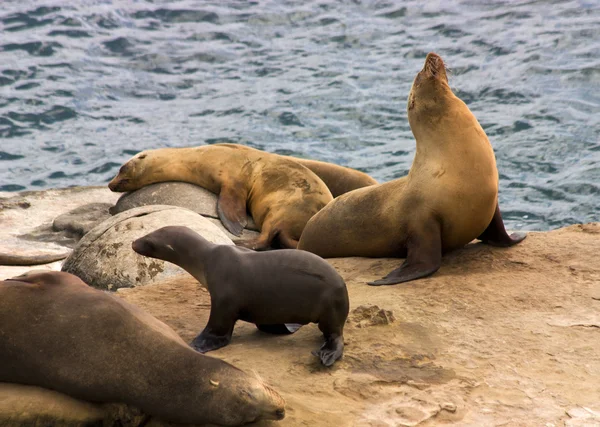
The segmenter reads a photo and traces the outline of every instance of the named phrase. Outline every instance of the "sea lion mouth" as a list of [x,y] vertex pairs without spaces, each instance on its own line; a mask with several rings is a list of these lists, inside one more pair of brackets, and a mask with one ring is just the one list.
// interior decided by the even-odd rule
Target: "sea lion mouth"
[[438,76],[442,75],[447,82],[446,69],[443,59],[435,53],[432,52],[427,55],[423,69],[424,72],[434,77],[438,77]]
[[122,179],[118,181],[111,181],[108,185],[109,189],[114,192],[118,192],[123,190],[121,189],[127,184],[129,180],[125,179]]

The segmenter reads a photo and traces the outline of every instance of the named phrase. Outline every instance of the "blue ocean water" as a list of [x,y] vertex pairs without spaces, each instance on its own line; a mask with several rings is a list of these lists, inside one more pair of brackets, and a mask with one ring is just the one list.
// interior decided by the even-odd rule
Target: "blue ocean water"
[[106,183],[132,154],[148,148],[186,146],[225,141],[241,143],[274,152],[324,160],[360,169],[384,182],[407,174],[416,148],[406,115],[406,101],[412,81],[430,50],[441,55],[451,69],[450,85],[473,111],[488,134],[496,152],[500,178],[500,203],[507,226],[514,229],[543,230],[574,223],[600,220],[600,1],[482,1],[478,0],[408,1],[241,1],[3,0],[0,9],[0,192]]

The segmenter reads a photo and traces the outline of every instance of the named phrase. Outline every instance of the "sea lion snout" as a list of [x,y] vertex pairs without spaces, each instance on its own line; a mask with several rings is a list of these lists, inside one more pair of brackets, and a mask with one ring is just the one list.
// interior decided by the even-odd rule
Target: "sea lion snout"
[[126,179],[120,178],[120,172],[116,177],[111,180],[108,185],[109,189],[114,192],[122,192],[127,191],[126,187],[130,180]]
[[436,53],[430,52],[427,56],[425,60],[425,65],[424,63],[423,71],[433,77],[437,77],[441,75],[447,82],[446,69],[445,64],[442,58]]
[[156,248],[153,242],[148,239],[144,236],[132,242],[132,249],[137,253],[144,256],[150,256],[155,252]]
[[277,420],[281,420],[285,418],[285,409],[277,409],[275,412],[275,418]]
[[119,170],[116,176],[109,182],[108,186],[111,191],[116,192],[123,192],[132,190],[134,188],[128,188],[131,176],[132,168],[131,161],[129,161],[122,165]]

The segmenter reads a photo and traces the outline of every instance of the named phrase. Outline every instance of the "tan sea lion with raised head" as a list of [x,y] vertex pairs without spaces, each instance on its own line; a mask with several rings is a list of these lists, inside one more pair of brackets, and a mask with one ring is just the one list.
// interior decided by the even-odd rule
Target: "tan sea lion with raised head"
[[493,149],[484,131],[465,103],[453,94],[449,86],[444,62],[436,53],[429,53],[425,64],[414,80],[408,100],[408,119],[417,144],[414,161],[407,176],[393,181],[352,191],[337,198],[308,221],[297,247],[325,257],[362,256],[367,257],[406,257],[405,262],[382,279],[368,283],[372,285],[389,285],[429,276],[439,269],[443,253],[463,246],[476,238],[493,245],[511,246],[524,239],[526,234],[516,233],[509,236],[505,230],[498,204],[498,173]]
[[235,426],[263,419],[281,420],[285,414],[283,398],[256,377],[248,374],[221,360],[202,355],[191,348],[168,326],[140,309],[110,294],[92,288],[75,276],[62,272],[31,273],[0,282],[0,382],[34,385],[58,391],[73,397],[91,402],[124,403],[165,421],[189,424],[213,424]]
[[296,248],[304,226],[311,217],[333,199],[330,191],[320,178],[307,168],[292,160],[273,154],[232,144],[214,144],[199,147],[179,148],[164,148],[144,151],[136,155],[122,166],[118,174],[109,184],[110,189],[117,192],[132,191],[153,183],[168,181],[183,181],[198,185],[218,195],[217,212],[224,226],[233,234],[239,236],[247,221],[246,211],[250,212],[261,233],[257,239],[239,243],[243,246],[257,250],[267,249],[275,239],[282,248]]

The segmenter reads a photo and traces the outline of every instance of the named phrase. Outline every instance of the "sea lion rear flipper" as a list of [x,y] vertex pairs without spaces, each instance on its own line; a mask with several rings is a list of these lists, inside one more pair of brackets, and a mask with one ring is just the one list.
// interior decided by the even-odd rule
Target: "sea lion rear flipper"
[[497,203],[494,215],[490,223],[486,229],[477,239],[480,240],[484,243],[494,246],[507,247],[517,244],[527,237],[525,233],[514,233],[510,235],[507,233],[504,225],[498,203]]
[[303,326],[300,324],[277,324],[261,325],[257,324],[256,327],[261,331],[266,333],[283,335],[284,334],[293,334]]
[[247,213],[246,204],[248,193],[242,186],[230,186],[232,187],[222,186],[218,199],[217,206],[217,212],[220,219],[223,224],[228,231],[237,236],[240,236],[247,223]]
[[278,233],[277,229],[273,228],[268,220],[265,220],[261,227],[261,233],[257,238],[248,240],[236,240],[234,243],[238,246],[242,247],[256,251],[264,251],[272,249],[271,244],[274,238]]
[[441,245],[441,233],[439,221],[432,220],[424,224],[418,232],[413,232],[407,242],[407,257],[403,264],[398,268],[392,271],[382,279],[366,283],[372,286],[389,285],[410,281],[428,276],[437,271],[441,265],[442,250]]
[[297,249],[299,241],[291,236],[288,230],[286,229],[282,229],[278,234],[278,238],[281,248],[286,249]]

